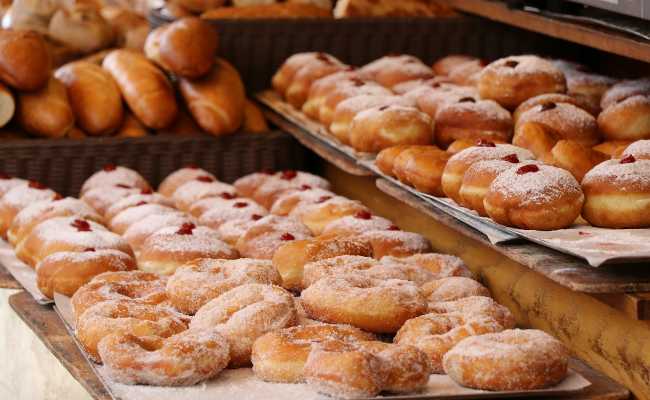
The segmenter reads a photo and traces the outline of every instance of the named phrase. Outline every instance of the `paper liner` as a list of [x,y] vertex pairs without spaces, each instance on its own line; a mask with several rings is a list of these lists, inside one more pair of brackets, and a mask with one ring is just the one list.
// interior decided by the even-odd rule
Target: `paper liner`
[[17,258],[11,245],[0,238],[0,262],[8,271],[34,299],[38,303],[42,305],[52,304],[53,300],[45,296],[38,288],[36,279],[37,279],[36,271]]

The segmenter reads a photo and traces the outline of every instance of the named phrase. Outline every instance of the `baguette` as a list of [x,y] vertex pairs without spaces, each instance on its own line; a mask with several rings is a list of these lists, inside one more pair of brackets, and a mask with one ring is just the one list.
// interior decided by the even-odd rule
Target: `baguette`
[[143,55],[131,50],[114,50],[103,60],[103,66],[112,76],[116,82],[125,100],[136,117],[148,127],[154,129],[159,129],[170,125],[175,119],[178,111],[173,88],[164,74]]
[[0,127],[4,126],[10,121],[13,116],[15,112],[16,106],[14,98],[10,90],[4,85],[0,83]]
[[162,66],[177,75],[189,78],[198,78],[210,72],[214,63],[218,46],[216,30],[208,23],[197,17],[187,17],[174,22],[166,26],[160,36],[159,49],[159,56]]
[[64,137],[69,130],[73,127],[74,121],[74,115],[67,96],[65,86],[58,79],[51,77],[46,86],[39,90],[34,92],[27,92],[19,93],[18,98],[18,108],[17,119],[22,128],[28,132],[39,137],[58,138]]
[[50,76],[51,71],[51,61],[47,45],[41,35],[30,31],[17,31],[0,29],[0,80],[15,89],[27,91],[38,90],[46,85]]
[[83,61],[77,61],[63,66],[56,70],[55,75],[66,87],[68,96],[78,125],[86,133],[93,136],[100,136],[110,134],[119,128],[122,122],[123,114],[123,107],[119,88],[109,73],[98,65]]
[[245,101],[245,90],[239,74],[235,68],[223,59],[217,59],[217,63],[211,72],[206,76],[197,80],[192,80],[185,78],[180,78],[180,90],[190,112],[200,127],[207,132],[215,136],[234,133],[241,126],[243,118]]

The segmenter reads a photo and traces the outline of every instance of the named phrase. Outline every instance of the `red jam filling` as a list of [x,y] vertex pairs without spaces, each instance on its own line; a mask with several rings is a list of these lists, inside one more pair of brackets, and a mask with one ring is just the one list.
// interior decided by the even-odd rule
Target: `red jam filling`
[[190,169],[196,170],[199,169],[198,165],[194,164],[195,163],[190,163],[185,166],[185,168]]
[[153,192],[153,190],[149,188],[146,188],[141,190],[141,194],[146,195],[152,194]]
[[634,163],[636,160],[634,156],[632,155],[627,155],[627,156],[623,158],[620,160],[620,164]]
[[84,249],[84,252],[95,252],[96,250],[97,249],[91,247],[89,248]]
[[252,220],[255,221],[259,220],[263,218],[263,216],[258,214],[253,214],[251,217]]
[[202,182],[209,183],[214,181],[214,178],[210,177],[211,176],[207,176],[203,175],[205,176],[200,176],[196,178],[196,180]]
[[494,142],[482,139],[480,139],[476,142],[476,146],[481,147],[496,147],[496,145]]
[[370,220],[372,218],[372,214],[370,212],[366,211],[360,211],[356,213],[355,213],[354,217],[358,219]]
[[115,187],[117,187],[125,189],[132,189],[132,187],[128,185],[119,183],[120,184],[116,184]]
[[329,196],[325,195],[327,196],[322,196],[315,202],[318,204],[323,203],[331,199],[332,197],[333,196]]
[[548,102],[541,105],[541,111],[546,111],[554,109],[557,107],[556,103],[552,102]]
[[219,196],[224,199],[228,200],[233,199],[237,197],[235,194],[227,192],[224,192],[219,195]]
[[233,204],[234,209],[235,208],[244,208],[249,206],[249,204],[245,202],[237,202]]
[[297,172],[293,170],[286,170],[281,172],[281,179],[286,180],[290,180],[294,179],[297,175]]
[[310,190],[313,188],[309,185],[307,185],[305,184],[300,187],[301,192],[302,191]]
[[88,232],[92,231],[90,224],[86,221],[85,220],[75,219],[71,224],[71,226],[78,230],[76,231],[83,232]]
[[37,181],[29,181],[29,182],[28,186],[31,188],[40,190],[44,190],[48,188],[43,184]]
[[290,241],[295,240],[295,236],[290,233],[285,233],[279,238],[283,241]]
[[193,231],[196,227],[196,225],[192,223],[183,223],[176,233],[176,234],[183,235],[192,235]]
[[392,225],[388,227],[387,230],[392,231],[399,231],[400,229],[399,227],[395,225]]
[[520,63],[514,60],[507,60],[504,65],[511,68],[514,68]]
[[502,158],[502,160],[512,163],[518,163],[520,162],[516,154],[510,154]]
[[537,165],[533,164],[529,164],[523,166],[519,168],[516,172],[518,175],[522,175],[528,173],[537,172],[539,171],[539,167]]
[[105,165],[104,164],[103,171],[108,172],[115,171],[117,168],[115,164],[110,163]]

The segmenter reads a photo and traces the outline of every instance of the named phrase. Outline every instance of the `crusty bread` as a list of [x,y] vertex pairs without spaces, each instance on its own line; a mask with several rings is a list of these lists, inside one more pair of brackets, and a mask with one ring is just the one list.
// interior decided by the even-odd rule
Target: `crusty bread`
[[37,136],[53,138],[61,138],[71,129],[74,123],[74,118],[72,109],[68,100],[65,86],[58,79],[51,77],[46,86],[37,91],[29,92],[22,92],[18,94],[18,108],[17,119],[23,129],[32,134]]
[[51,73],[51,61],[47,46],[41,35],[31,31],[0,30],[0,80],[10,86],[19,90],[36,90],[41,88],[46,85]]
[[189,78],[198,78],[208,73],[214,64],[217,50],[217,33],[213,26],[197,17],[186,17],[167,25],[160,35],[159,50],[159,57],[162,66],[177,75]]

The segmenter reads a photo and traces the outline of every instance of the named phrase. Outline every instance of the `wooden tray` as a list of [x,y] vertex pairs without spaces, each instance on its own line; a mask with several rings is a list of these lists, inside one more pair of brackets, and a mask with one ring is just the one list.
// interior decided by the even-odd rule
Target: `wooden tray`
[[0,263],[0,289],[20,289],[22,286],[18,283],[4,266]]

